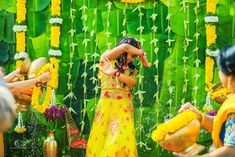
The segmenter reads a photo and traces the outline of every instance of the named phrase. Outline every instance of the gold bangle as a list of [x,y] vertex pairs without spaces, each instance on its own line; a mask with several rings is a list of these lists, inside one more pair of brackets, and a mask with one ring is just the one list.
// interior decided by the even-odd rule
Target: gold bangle
[[202,126],[205,122],[205,115],[201,113],[200,112],[201,116],[201,122],[200,122]]

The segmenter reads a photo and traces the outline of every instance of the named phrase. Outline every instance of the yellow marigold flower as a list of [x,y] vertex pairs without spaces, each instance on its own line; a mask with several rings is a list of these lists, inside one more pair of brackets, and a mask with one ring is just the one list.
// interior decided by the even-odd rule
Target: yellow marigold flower
[[17,0],[17,18],[16,19],[17,23],[20,23],[25,21],[26,19],[26,0]]
[[60,40],[59,42],[60,36],[60,26],[51,26],[50,31],[51,29],[51,46],[59,48],[59,44]]
[[121,2],[128,3],[137,3],[144,2],[144,0],[121,0]]
[[61,12],[61,6],[60,8],[61,0],[52,0],[51,7],[51,15],[54,16],[60,16]]
[[26,45],[25,42],[25,32],[17,32],[16,35],[16,48],[18,52],[24,52],[25,50]]
[[176,131],[185,126],[194,119],[196,119],[196,114],[194,112],[190,111],[186,111],[184,112],[179,114],[175,117],[169,121],[166,122],[157,126],[157,129],[153,131],[151,136],[153,140],[157,142],[163,140],[167,134],[176,132]]
[[213,44],[216,43],[216,37],[217,39],[216,30],[216,26],[212,25],[206,25],[206,35],[207,47],[208,47]]
[[206,74],[205,79],[205,83],[206,83],[208,87],[212,87],[213,75],[214,63],[214,59],[213,59],[210,57],[206,57],[205,68]]
[[211,13],[215,14],[216,12],[216,0],[207,0],[206,3],[206,11],[207,13]]

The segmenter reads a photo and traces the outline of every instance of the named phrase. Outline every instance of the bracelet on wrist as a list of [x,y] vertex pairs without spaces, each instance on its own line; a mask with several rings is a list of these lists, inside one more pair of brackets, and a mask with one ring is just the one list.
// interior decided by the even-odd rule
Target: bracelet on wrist
[[38,87],[42,86],[42,83],[40,77],[36,77],[37,82],[36,83],[36,87]]
[[116,70],[115,71],[114,76],[117,77],[118,77],[122,74],[121,73],[118,69]]

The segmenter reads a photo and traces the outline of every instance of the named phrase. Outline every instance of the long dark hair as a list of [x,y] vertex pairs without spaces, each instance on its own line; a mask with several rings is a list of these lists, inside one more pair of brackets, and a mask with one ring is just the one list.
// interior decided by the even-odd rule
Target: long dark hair
[[228,76],[229,75],[234,75],[235,77],[235,45],[231,46],[229,46],[222,48],[217,58],[217,64],[219,68],[222,72],[223,73]]
[[[115,67],[121,71],[122,73],[124,72],[124,68],[123,67],[127,65],[127,54],[128,56],[127,52],[125,52],[120,55],[116,57],[116,60]],[[130,37],[126,37],[120,41],[119,42],[116,46],[118,46],[125,43],[128,44],[129,44],[139,49],[141,48],[140,42],[134,38]],[[131,72],[130,74],[131,76],[136,67],[133,63],[134,62],[132,62],[128,64],[128,66],[131,70]]]

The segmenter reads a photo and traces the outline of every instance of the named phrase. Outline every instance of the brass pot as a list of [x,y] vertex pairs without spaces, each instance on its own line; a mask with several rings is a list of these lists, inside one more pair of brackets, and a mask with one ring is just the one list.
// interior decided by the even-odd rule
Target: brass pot
[[57,143],[54,137],[54,132],[50,131],[48,131],[48,135],[46,140],[44,141],[43,148],[44,157],[57,157]]
[[[217,91],[223,88],[224,88],[221,82],[213,86],[212,90],[212,94]],[[227,99],[227,95],[222,97],[217,98],[213,99],[219,104],[223,104],[223,102]]]
[[159,142],[160,146],[165,149],[171,151],[175,152],[188,153],[194,155],[203,150],[204,148],[205,147],[195,144],[200,130],[200,123],[197,119],[193,119],[192,121],[185,126],[181,128],[175,132],[170,134],[167,134],[163,140]]
[[40,57],[42,58],[39,58],[35,60],[30,64],[28,72],[28,79],[30,79],[35,78],[36,74],[37,73],[38,73],[41,68],[48,63],[47,59],[44,57]]

